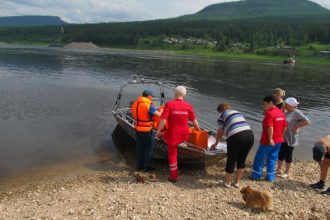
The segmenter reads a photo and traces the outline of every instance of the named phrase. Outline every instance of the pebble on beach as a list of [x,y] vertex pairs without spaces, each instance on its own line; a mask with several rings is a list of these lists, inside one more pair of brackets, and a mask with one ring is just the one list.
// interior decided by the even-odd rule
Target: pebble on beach
[[[180,174],[178,182],[174,184],[167,181],[167,172],[166,168],[159,170],[152,174],[139,174],[138,178],[135,172],[128,169],[120,171],[114,170],[100,170],[71,177],[63,180],[53,179],[31,185],[14,188],[0,194],[0,219],[130,219],[258,219],[330,219],[330,197],[310,188],[309,184],[318,180],[319,176],[319,168],[317,164],[312,162],[295,162],[292,169],[293,176],[289,179],[278,178],[273,184],[263,181],[251,181],[247,177],[250,173],[250,166],[247,170],[241,183],[241,187],[249,185],[259,190],[266,190],[272,193],[274,198],[273,206],[267,211],[246,207],[243,200],[239,189],[232,187],[228,189],[221,186],[220,181],[224,178],[223,163],[204,169],[185,170]],[[136,182],[140,177],[150,184],[140,184]]]

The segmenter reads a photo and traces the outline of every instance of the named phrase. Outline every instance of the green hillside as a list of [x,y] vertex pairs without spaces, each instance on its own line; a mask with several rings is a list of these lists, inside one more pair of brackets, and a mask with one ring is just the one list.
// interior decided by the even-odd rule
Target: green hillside
[[67,23],[60,19],[60,17],[54,16],[12,16],[8,17],[0,17],[0,27],[3,26],[7,27],[14,26],[36,26],[55,25],[62,25]]
[[307,0],[244,0],[246,1],[230,2],[215,4],[208,6],[195,14],[182,16],[178,19],[187,20],[234,20],[256,18],[266,18],[270,17],[275,18],[294,18],[298,19],[301,18],[319,17],[330,16],[330,10],[326,9],[315,3]]
[[[287,56],[292,54],[299,55],[295,48],[306,46],[308,52],[303,54],[310,56],[318,56],[319,50],[312,45],[326,45],[323,50],[329,50],[330,40],[330,11],[308,0],[247,0],[243,1],[210,5],[194,15],[188,15],[177,18],[146,21],[90,24],[70,24],[62,25],[65,31],[60,38],[62,44],[73,42],[92,42],[100,46],[110,47],[154,49],[189,50],[209,50],[219,52],[226,52],[238,54],[254,53],[264,55],[280,56],[279,55]],[[58,40],[61,26],[31,26],[27,27],[0,27],[0,42],[17,43],[37,43],[48,44]]]

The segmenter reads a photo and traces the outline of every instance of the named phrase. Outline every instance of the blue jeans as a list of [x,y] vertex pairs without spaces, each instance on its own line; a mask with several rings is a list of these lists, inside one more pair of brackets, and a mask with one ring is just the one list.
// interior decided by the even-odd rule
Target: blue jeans
[[281,146],[281,143],[279,143],[274,146],[268,145],[264,145],[260,144],[257,152],[254,159],[253,165],[253,169],[252,173],[251,178],[256,179],[260,179],[262,176],[263,168],[265,159],[267,159],[267,171],[266,180],[269,181],[274,181],[276,177],[276,172],[275,170],[276,166],[276,162],[278,158],[278,154]]
[[136,140],[137,154],[136,152],[137,160],[137,170],[139,170],[150,171],[152,164],[152,159],[154,150],[154,146],[155,142],[154,139],[154,135],[152,131],[148,132],[144,132],[136,131]]

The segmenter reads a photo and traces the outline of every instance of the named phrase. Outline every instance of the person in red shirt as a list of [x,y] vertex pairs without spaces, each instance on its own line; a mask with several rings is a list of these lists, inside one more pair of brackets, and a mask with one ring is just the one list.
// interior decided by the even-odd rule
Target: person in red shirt
[[259,147],[254,159],[252,175],[251,174],[250,179],[256,180],[261,179],[265,159],[267,159],[267,171],[266,180],[270,182],[274,181],[276,177],[276,173],[275,169],[281,144],[284,140],[283,135],[286,128],[287,124],[284,113],[279,109],[275,106],[276,100],[271,96],[267,96],[263,99],[264,105],[265,116],[262,122],[263,128]]
[[170,101],[165,104],[164,110],[161,116],[161,120],[159,126],[157,130],[156,137],[159,138],[162,136],[161,130],[162,131],[166,123],[169,126],[163,135],[163,138],[166,143],[168,147],[168,156],[170,175],[168,179],[171,182],[176,182],[178,177],[177,154],[177,145],[183,142],[188,140],[189,136],[189,130],[188,121],[192,121],[195,128],[199,131],[199,126],[192,106],[187,102],[183,100],[186,93],[186,88],[183,86],[179,86],[175,88],[175,99]]

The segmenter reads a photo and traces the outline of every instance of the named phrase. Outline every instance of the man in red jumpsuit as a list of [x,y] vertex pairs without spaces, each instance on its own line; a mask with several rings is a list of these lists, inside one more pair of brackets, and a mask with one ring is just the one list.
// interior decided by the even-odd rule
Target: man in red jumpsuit
[[168,127],[163,136],[164,141],[167,143],[168,149],[168,155],[170,175],[168,179],[171,182],[176,182],[178,177],[177,154],[177,146],[181,143],[185,141],[189,138],[189,130],[188,121],[192,121],[195,128],[199,131],[199,126],[192,106],[187,102],[183,100],[186,93],[186,88],[183,86],[178,86],[175,90],[175,99],[170,101],[165,104],[164,110],[162,114],[160,124],[156,133],[156,137],[160,138],[162,136],[161,132],[163,129],[165,124],[167,123]]

